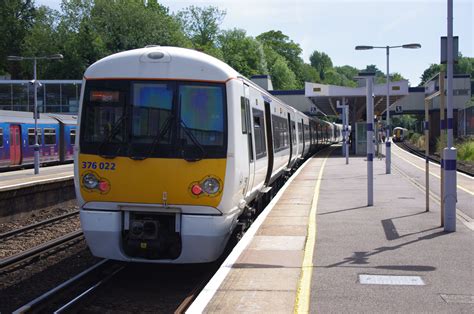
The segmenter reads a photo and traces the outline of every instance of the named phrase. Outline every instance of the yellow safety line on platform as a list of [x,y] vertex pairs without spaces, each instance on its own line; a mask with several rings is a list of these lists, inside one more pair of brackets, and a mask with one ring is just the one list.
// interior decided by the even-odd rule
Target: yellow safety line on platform
[[323,172],[327,160],[332,150],[329,150],[324,159],[320,168],[314,193],[309,218],[308,231],[308,235],[305,246],[305,251],[302,268],[300,279],[298,286],[295,305],[294,312],[300,314],[309,312],[311,285],[311,281],[313,265],[312,261],[313,261],[314,250],[316,241],[316,217],[319,194]]
[[[423,171],[425,171],[425,168],[420,167],[407,159],[398,154],[394,152],[394,156],[395,155],[399,157],[415,167]],[[457,185],[457,189],[458,188],[471,195],[474,195],[474,192],[471,191],[459,185]],[[440,179],[440,176],[430,171],[430,175],[432,175],[437,178]]]

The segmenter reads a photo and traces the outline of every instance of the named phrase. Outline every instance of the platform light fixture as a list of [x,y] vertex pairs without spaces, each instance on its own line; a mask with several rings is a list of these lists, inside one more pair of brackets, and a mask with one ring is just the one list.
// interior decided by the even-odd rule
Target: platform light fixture
[[386,146],[386,174],[391,174],[391,153],[390,130],[390,115],[389,106],[390,88],[389,65],[389,52],[391,48],[395,48],[416,49],[421,48],[421,44],[417,43],[410,43],[408,44],[393,46],[377,46],[359,45],[355,47],[355,50],[361,50],[382,49],[386,49],[387,62],[386,81],[387,86],[386,105],[386,139],[387,137]]
[[37,94],[37,87],[42,85],[37,79],[37,72],[36,70],[37,60],[58,60],[63,59],[63,54],[52,54],[54,55],[42,56],[32,56],[27,57],[21,56],[8,56],[7,59],[9,61],[14,61],[33,60],[33,80],[29,82],[34,85],[34,133],[35,137],[34,152],[34,175],[39,174],[39,147],[38,140],[37,121],[38,117]]

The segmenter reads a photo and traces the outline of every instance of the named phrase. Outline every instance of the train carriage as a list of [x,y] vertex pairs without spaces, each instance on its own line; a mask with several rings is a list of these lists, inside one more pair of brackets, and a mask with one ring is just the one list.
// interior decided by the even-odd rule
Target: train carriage
[[[0,133],[2,136],[2,145],[0,145],[0,167],[4,168],[18,166],[28,165],[33,164],[34,160],[35,130],[33,116],[31,112],[18,112],[1,110],[0,113]],[[38,140],[40,155],[40,163],[49,163],[59,161],[58,139],[59,135],[59,125],[56,120],[42,114],[37,121]]]
[[[35,131],[33,114],[30,112],[20,112],[4,110],[0,110],[0,170],[5,170],[16,169],[34,164]],[[50,114],[42,113],[37,121],[37,129],[40,158],[39,160],[40,164],[53,164],[67,162],[73,161],[73,144],[75,139],[76,121],[75,116],[68,115]]]
[[236,227],[242,214],[253,209],[254,204],[270,193],[272,189],[297,162],[325,143],[316,135],[315,126],[322,121],[309,118],[273,96],[241,75],[223,62],[200,52],[181,48],[155,46],[123,52],[102,59],[90,66],[85,72],[81,94],[78,136],[78,148],[75,154],[75,176],[76,192],[80,207],[81,224],[88,244],[94,255],[118,260],[163,263],[196,263],[213,261],[221,254],[231,233]]

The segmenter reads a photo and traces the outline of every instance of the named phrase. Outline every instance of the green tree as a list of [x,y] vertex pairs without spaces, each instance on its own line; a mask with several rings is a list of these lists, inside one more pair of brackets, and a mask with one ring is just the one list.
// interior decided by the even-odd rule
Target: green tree
[[324,82],[325,78],[326,72],[332,68],[333,66],[331,58],[325,53],[323,52],[314,51],[310,56],[310,60],[311,66],[313,66],[318,72],[320,77]]
[[12,74],[12,78],[22,78],[22,64],[19,62],[11,62],[7,61],[7,55],[22,55],[23,53],[21,47],[25,37],[33,26],[36,11],[32,0],[2,0],[0,7],[0,32],[1,36],[0,45],[0,74],[8,73]]
[[292,72],[296,75],[297,85],[302,86],[304,82],[303,73],[303,66],[304,62],[300,56],[302,51],[301,47],[287,36],[280,31],[272,30],[261,34],[256,37],[264,46],[271,49],[286,60],[288,66]]
[[316,83],[321,82],[321,80],[318,73],[315,68],[314,68],[309,64],[304,63],[302,67],[302,78],[304,82],[311,82]]
[[178,12],[176,16],[181,23],[183,30],[191,40],[195,48],[205,51],[213,51],[216,46],[217,38],[220,32],[220,26],[226,14],[226,11],[218,9],[220,8],[213,6],[204,7],[190,6]]
[[423,86],[424,84],[428,82],[428,80],[432,78],[433,76],[437,74],[442,70],[442,66],[438,64],[431,64],[423,73],[421,77],[420,76],[421,82],[420,80],[419,86]]
[[[45,6],[41,6],[35,10],[36,12],[33,26],[25,37],[21,47],[22,47],[22,54],[30,56],[43,56],[50,55],[62,52],[58,44],[59,43],[56,28],[59,12],[51,9]],[[62,66],[61,62],[44,60],[39,60],[37,64],[38,77],[45,79],[61,78],[58,74],[61,70]],[[23,67],[27,66],[24,73],[23,77],[33,77],[33,70],[31,64],[26,63]]]
[[298,88],[296,77],[293,71],[289,67],[286,61],[282,56],[278,55],[276,58],[275,62],[271,65],[270,72],[274,89],[279,90],[289,90]]
[[232,30],[223,31],[219,38],[219,45],[223,56],[223,60],[232,67],[245,76],[250,76],[258,74],[264,74],[268,73],[267,67],[262,45],[260,42],[251,37],[247,36],[245,31],[241,29],[234,29]]
[[[474,76],[474,58],[469,57],[465,57],[459,52],[458,62],[454,64],[454,68],[453,70],[454,74],[470,74],[472,79]],[[430,79],[441,71],[447,72],[446,64],[431,64],[423,73],[420,78],[421,80],[419,86],[423,86]]]
[[334,67],[334,69],[337,73],[341,75],[341,79],[340,84],[341,86],[356,87],[357,85],[356,80],[355,82],[354,77],[358,75],[359,71],[359,70],[351,66],[347,65],[339,67]]
[[103,0],[96,0],[93,8],[91,12],[91,20],[93,28],[101,37],[107,48],[110,52],[114,52],[144,47],[151,44],[180,46],[185,45],[185,38],[180,29],[178,22],[168,15],[168,10],[164,7],[158,4],[155,0],[145,2],[141,0],[117,0],[113,1]]

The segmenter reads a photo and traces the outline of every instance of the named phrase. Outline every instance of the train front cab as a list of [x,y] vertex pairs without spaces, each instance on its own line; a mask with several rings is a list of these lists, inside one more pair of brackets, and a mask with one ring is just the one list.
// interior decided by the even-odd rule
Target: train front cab
[[[94,255],[125,261],[143,261],[163,263],[197,263],[214,261],[222,252],[226,242],[236,224],[239,211],[235,201],[247,183],[242,176],[234,175],[232,170],[244,168],[240,152],[245,151],[240,142],[236,144],[234,130],[235,124],[226,116],[240,114],[240,106],[226,107],[228,101],[241,98],[224,88],[232,82],[213,83],[205,82],[136,80],[128,79],[109,81],[105,80],[85,80],[81,114],[81,127],[78,133],[80,143],[75,165],[76,194],[81,205],[81,222],[88,244]],[[152,125],[147,122],[152,118],[161,125]],[[159,99],[158,103],[152,103],[147,99]],[[133,101],[128,99],[129,95],[134,95]]]

